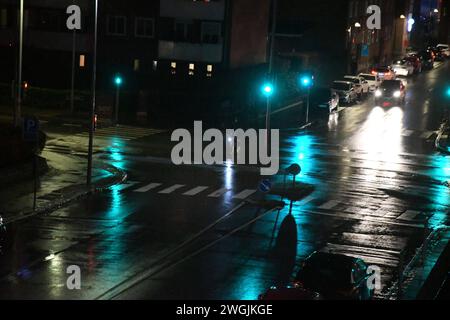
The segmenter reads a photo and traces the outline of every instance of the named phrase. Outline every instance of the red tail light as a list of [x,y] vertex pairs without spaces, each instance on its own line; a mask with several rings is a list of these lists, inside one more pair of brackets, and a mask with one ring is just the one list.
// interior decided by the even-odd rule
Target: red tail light
[[374,69],[371,73],[373,74],[371,75],[377,75],[377,73]]

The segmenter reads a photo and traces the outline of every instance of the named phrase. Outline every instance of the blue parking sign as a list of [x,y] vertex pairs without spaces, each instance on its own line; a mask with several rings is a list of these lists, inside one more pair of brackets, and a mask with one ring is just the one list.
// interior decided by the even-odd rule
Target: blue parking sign
[[35,117],[25,117],[23,121],[23,128],[22,126],[23,133],[23,137],[24,141],[31,142],[35,142],[38,140],[39,128],[39,120]]

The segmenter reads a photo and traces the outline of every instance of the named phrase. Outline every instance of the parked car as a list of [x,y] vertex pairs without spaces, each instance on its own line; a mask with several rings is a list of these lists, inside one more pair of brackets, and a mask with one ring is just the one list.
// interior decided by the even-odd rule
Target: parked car
[[432,50],[424,50],[419,53],[419,56],[421,60],[423,69],[431,70],[434,68],[435,56],[435,55]]
[[295,278],[298,285],[310,291],[318,292],[326,299],[372,300],[375,291],[369,287],[368,282],[370,275],[367,273],[368,265],[361,259],[339,254],[335,254],[324,252],[315,252],[304,261],[302,267]]
[[401,80],[387,80],[382,83],[380,87],[375,93],[375,104],[381,106],[388,107],[400,104],[398,103],[404,104],[406,95],[406,87]]
[[311,93],[310,100],[311,104],[315,107],[328,109],[328,112],[331,113],[337,110],[339,106],[339,95],[335,92],[332,91],[328,88],[316,88],[318,89],[313,89]]
[[402,76],[407,77],[413,74],[414,72],[414,68],[413,63],[404,59],[402,60],[398,60],[394,62],[391,68],[397,76]]
[[380,66],[372,68],[371,72],[372,74],[377,76],[380,80],[391,80],[395,79],[395,74],[389,66]]
[[369,87],[369,92],[375,92],[375,91],[379,86],[381,83],[380,79],[375,75],[366,73],[362,73],[357,76],[364,78],[368,83]]
[[450,48],[448,44],[438,44],[436,47],[441,53],[444,58],[449,58],[450,56]]
[[435,61],[443,61],[445,58],[442,51],[435,47],[431,46],[430,46],[426,49],[429,50],[435,55]]
[[357,94],[354,87],[353,83],[352,83],[348,81],[334,81],[331,90],[338,95],[340,99],[340,103],[343,103],[350,104],[356,101],[357,99]]
[[353,83],[355,87],[355,89],[357,93],[360,97],[369,93],[369,84],[364,78],[357,76],[352,76],[346,75],[348,76],[344,76],[344,81],[348,81]]
[[294,286],[289,286],[281,288],[271,287],[268,291],[263,294],[259,295],[259,300],[270,301],[274,301],[283,300],[287,301],[300,300],[323,300],[323,297],[319,293],[307,290],[303,288],[298,285],[292,285]]
[[422,72],[422,63],[420,59],[417,55],[412,55],[410,56],[405,58],[404,60],[411,63],[414,68],[414,73],[418,73]]

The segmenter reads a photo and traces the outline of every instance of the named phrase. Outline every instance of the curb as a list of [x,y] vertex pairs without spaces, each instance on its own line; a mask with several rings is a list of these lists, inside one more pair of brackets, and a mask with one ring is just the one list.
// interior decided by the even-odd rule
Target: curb
[[442,146],[441,141],[442,138],[445,133],[449,131],[449,129],[450,129],[446,123],[444,123],[442,124],[437,137],[435,141],[435,145],[436,149],[442,153],[447,154],[445,155],[450,155],[450,152],[447,146]]
[[128,179],[127,173],[115,167],[103,163],[100,167],[104,170],[109,172],[112,176],[103,179],[90,187],[83,185],[74,185],[61,189],[62,192],[66,194],[62,199],[57,200],[43,207],[39,208],[35,211],[26,211],[15,215],[17,216],[9,220],[8,217],[3,217],[4,221],[4,225],[6,225],[20,221],[37,215],[46,214],[56,210],[64,206],[89,194],[101,192],[110,188],[115,185],[124,183]]

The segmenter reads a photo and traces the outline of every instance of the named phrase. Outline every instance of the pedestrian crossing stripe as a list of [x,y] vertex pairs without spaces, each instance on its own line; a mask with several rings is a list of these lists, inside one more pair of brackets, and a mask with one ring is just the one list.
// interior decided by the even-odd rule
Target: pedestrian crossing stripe
[[[125,126],[118,126],[114,127],[110,127],[95,130],[95,137],[101,139],[117,137],[122,139],[128,141],[136,139],[165,132],[164,130],[153,129],[149,128],[144,128]],[[82,137],[88,137],[90,133],[86,132],[75,134],[75,136]]]
[[185,186],[185,185],[176,184],[172,186],[161,191],[158,192],[161,194],[168,194],[172,193],[177,190]]

